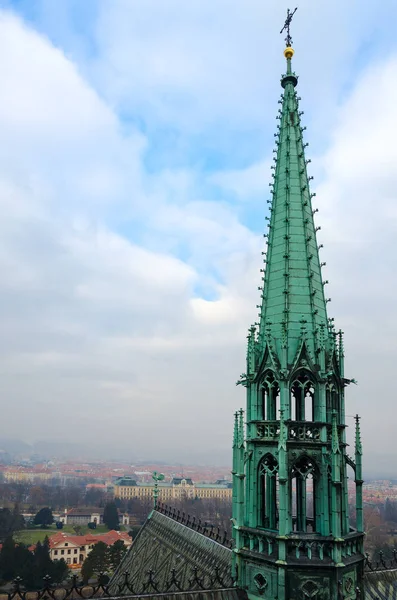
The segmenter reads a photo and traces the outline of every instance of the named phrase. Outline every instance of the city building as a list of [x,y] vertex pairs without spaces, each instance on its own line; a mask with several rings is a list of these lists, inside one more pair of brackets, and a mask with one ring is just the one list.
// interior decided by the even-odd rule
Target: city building
[[6,467],[3,472],[3,476],[6,483],[32,483],[36,482],[47,483],[54,478],[54,473],[46,471],[38,471],[24,467]]
[[64,514],[60,516],[60,521],[67,525],[78,525],[85,526],[89,523],[95,523],[99,525],[103,523],[103,509],[97,508],[80,508],[64,509]]
[[[85,526],[89,523],[94,523],[97,525],[103,524],[103,518],[104,510],[96,507],[92,508],[83,507],[81,508],[64,509],[64,513],[59,515],[59,520],[66,525],[78,525]],[[125,514],[119,513],[119,521],[121,525],[129,525],[129,515]]]
[[[188,588],[189,566],[197,565],[209,579],[232,572],[236,579],[236,587],[219,593],[217,597],[279,600],[308,599],[325,600],[395,598],[397,581],[392,573],[388,581],[384,573],[365,573],[363,547],[362,448],[358,415],[355,421],[355,443],[352,456],[347,455],[345,412],[345,391],[351,382],[344,373],[343,333],[336,330],[328,312],[312,203],[299,101],[296,89],[298,78],[292,68],[293,51],[289,31],[291,16],[288,11],[287,21],[286,71],[282,77],[270,204],[270,219],[262,277],[259,321],[249,328],[246,368],[238,383],[246,389],[246,411],[235,414],[233,445],[233,550],[220,535],[208,535],[208,528],[157,503],[111,582],[116,591],[126,571],[135,587],[143,584],[147,569],[156,570],[157,589],[166,589],[169,571],[173,568],[180,587]],[[350,523],[348,500],[348,469],[355,483],[356,528]],[[200,597],[213,598],[213,591],[201,592]]]
[[[220,480],[213,484],[199,483],[195,483],[189,478],[184,478],[173,478],[170,482],[158,481],[158,496],[159,500],[165,503],[186,498],[214,499],[212,498],[227,500],[232,498],[232,486],[231,482]],[[154,490],[154,482],[146,483],[142,483],[138,482],[131,477],[124,476],[118,479],[114,483],[114,494],[116,498],[127,499],[137,498],[142,500],[147,499],[152,499]]]
[[122,540],[125,546],[129,547],[132,542],[131,537],[125,532],[121,532],[112,530],[103,534],[90,534],[78,536],[79,535],[71,535],[63,532],[59,532],[49,538],[50,550],[50,556],[52,560],[64,559],[69,566],[79,568],[94,546],[100,541],[109,546],[113,545],[117,540]]

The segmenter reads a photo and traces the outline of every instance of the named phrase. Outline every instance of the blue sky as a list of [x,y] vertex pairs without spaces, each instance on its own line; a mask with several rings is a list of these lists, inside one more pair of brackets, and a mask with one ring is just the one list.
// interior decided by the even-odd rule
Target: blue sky
[[[15,405],[26,418],[15,428],[12,415],[4,420],[0,435],[23,437],[32,442],[48,435],[42,418],[49,412],[65,427],[52,438],[96,446],[105,435],[109,454],[136,458],[152,456],[208,462],[228,463],[233,410],[246,403],[240,388],[233,387],[244,367],[245,331],[256,318],[257,290],[270,176],[280,76],[284,69],[282,27],[287,7],[286,2],[183,0],[18,0],[0,2],[0,62],[2,89],[0,96],[0,249],[2,329],[0,384],[4,403]],[[372,399],[380,393],[386,409],[393,407],[388,381],[379,382],[379,370],[394,369],[394,294],[396,207],[395,145],[397,86],[395,79],[397,44],[390,24],[397,22],[396,3],[304,1],[300,3],[292,28],[300,94],[319,216],[332,312],[346,333],[349,367],[362,386],[351,392],[351,414],[360,410],[368,446],[386,456],[395,451],[384,434],[381,444],[370,429],[385,426],[372,412]],[[192,423],[206,425],[192,432]]]

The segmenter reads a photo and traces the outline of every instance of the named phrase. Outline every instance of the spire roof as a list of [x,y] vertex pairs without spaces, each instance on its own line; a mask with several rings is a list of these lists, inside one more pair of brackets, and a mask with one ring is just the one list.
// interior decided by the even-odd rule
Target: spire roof
[[280,107],[277,118],[279,122],[276,137],[276,145],[271,186],[270,215],[269,231],[265,235],[268,239],[263,281],[264,281],[259,328],[259,342],[262,348],[271,340],[279,357],[282,347],[287,349],[287,361],[291,365],[303,338],[310,352],[315,352],[319,345],[318,335],[321,326],[328,337],[326,300],[324,294],[316,232],[313,216],[312,199],[307,171],[307,165],[304,141],[299,109],[299,99],[295,90],[298,78],[291,68],[291,60],[294,53],[293,48],[287,47],[284,52],[287,62],[286,74],[281,77],[281,85],[284,90],[279,101]]

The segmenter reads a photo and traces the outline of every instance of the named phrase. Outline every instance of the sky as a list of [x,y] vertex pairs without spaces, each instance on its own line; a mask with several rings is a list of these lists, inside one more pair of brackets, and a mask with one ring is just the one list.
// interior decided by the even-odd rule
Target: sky
[[[282,0],[56,0],[0,0],[0,400],[1,406],[0,437],[73,444],[88,448],[91,455],[230,465],[233,412],[245,403],[244,390],[234,385],[245,368],[247,327],[256,320],[270,171],[282,72],[284,68],[282,27],[288,4]],[[313,184],[324,267],[330,315],[345,333],[347,375],[359,383],[348,388],[347,415],[361,414],[366,473],[394,474],[396,415],[393,377],[397,360],[396,280],[397,178],[397,43],[392,26],[397,20],[397,4],[392,0],[377,2],[301,0],[293,22],[294,68],[297,73]]]

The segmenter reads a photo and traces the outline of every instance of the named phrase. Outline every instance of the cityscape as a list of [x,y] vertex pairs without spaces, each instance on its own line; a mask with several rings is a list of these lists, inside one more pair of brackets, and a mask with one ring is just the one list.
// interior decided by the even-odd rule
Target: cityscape
[[[64,487],[74,485],[78,485],[87,491],[95,490],[101,493],[106,497],[118,497],[117,484],[122,478],[127,478],[143,487],[153,488],[154,482],[152,476],[153,472],[161,472],[165,475],[164,484],[171,485],[173,480],[186,480],[191,484],[226,487],[231,483],[231,467],[222,467],[178,465],[169,465],[161,463],[156,463],[133,465],[126,462],[104,462],[48,461],[28,466],[26,459],[10,465],[0,465],[0,480],[4,483],[18,483],[38,486],[41,484]],[[378,480],[374,479],[366,480],[363,485],[363,502],[369,505],[383,505],[388,500],[397,502],[397,477],[396,480],[384,479]],[[349,486],[349,499],[353,500],[355,496],[354,481],[350,481]],[[212,487],[215,496],[217,487]],[[229,501],[232,493],[227,492]],[[148,495],[153,496],[152,488]]]

